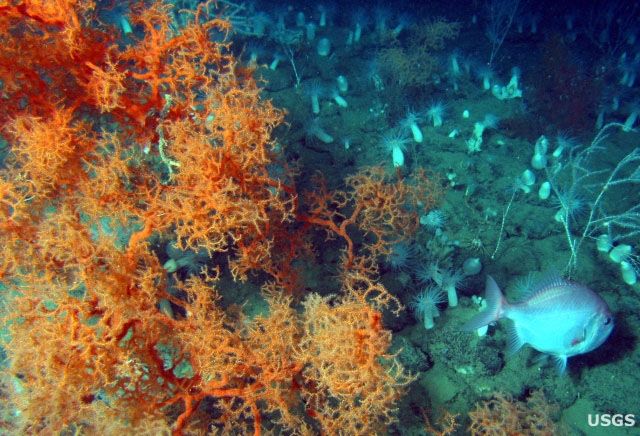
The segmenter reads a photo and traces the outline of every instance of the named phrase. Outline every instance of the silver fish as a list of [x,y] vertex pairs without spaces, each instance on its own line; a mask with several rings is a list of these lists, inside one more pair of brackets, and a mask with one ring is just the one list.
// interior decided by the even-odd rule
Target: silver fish
[[539,351],[550,355],[555,358],[560,372],[565,371],[568,357],[589,352],[601,345],[609,337],[614,325],[613,317],[605,301],[589,288],[556,276],[548,278],[532,287],[528,296],[518,303],[508,303],[492,276],[487,276],[485,289],[487,306],[485,310],[473,317],[463,328],[471,332],[505,317],[512,321],[508,334],[508,353],[514,353],[526,344]]

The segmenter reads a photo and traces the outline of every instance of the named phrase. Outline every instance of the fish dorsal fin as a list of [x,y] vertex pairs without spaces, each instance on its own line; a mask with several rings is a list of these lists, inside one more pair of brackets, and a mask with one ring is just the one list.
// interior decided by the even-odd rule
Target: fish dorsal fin
[[534,300],[551,287],[557,287],[572,284],[568,280],[564,279],[560,274],[554,271],[543,273],[539,278],[533,279],[531,275],[516,287],[519,294],[518,302],[524,302]]

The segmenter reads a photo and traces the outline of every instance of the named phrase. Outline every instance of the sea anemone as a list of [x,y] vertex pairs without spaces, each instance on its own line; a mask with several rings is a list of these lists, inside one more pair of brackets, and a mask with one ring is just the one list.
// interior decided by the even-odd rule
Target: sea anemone
[[387,24],[389,19],[392,13],[387,9],[380,6],[377,6],[374,11],[374,15],[375,29],[379,36],[384,36],[387,31]]
[[338,88],[332,88],[330,92],[331,97],[339,107],[345,108],[349,106],[346,100],[340,94],[340,92]]
[[496,129],[499,123],[499,119],[496,115],[489,113],[490,114],[486,114],[482,122],[481,122],[484,127],[484,129]]
[[260,60],[262,58],[266,55],[267,51],[266,51],[265,47],[257,43],[253,42],[249,43],[245,46],[245,53],[247,53],[249,57],[248,62],[249,65],[256,66]]
[[449,57],[448,63],[449,65],[449,70],[451,74],[454,78],[460,76],[462,73],[460,66],[459,60],[460,54],[456,51],[454,51]]
[[445,302],[445,296],[443,291],[437,287],[432,286],[426,288],[412,299],[410,303],[410,306],[417,320],[422,321],[425,329],[432,329],[434,326],[434,318],[439,316],[439,310],[437,305]]
[[569,135],[568,131],[559,131],[556,136],[556,147],[553,153],[553,157],[558,158],[565,150],[571,154],[574,148],[578,146],[579,144],[577,139]]
[[445,111],[445,107],[443,103],[438,101],[431,104],[431,106],[427,109],[426,113],[427,117],[432,123],[434,127],[440,127],[443,123],[443,119]]
[[408,110],[404,119],[403,119],[400,124],[403,128],[408,129],[411,131],[413,138],[416,143],[423,143],[423,134],[418,124],[421,118],[419,114],[413,111]]
[[570,221],[574,221],[581,217],[588,209],[588,203],[577,190],[575,186],[571,186],[569,189],[556,191],[556,196],[554,199],[554,205],[559,209],[556,215],[556,220],[562,222],[566,220]]
[[460,270],[445,270],[442,274],[442,287],[447,294],[447,298],[449,307],[456,307],[458,304],[457,287],[464,281],[465,277],[464,273]]
[[445,218],[444,214],[441,210],[435,209],[430,211],[425,215],[420,216],[420,223],[426,227],[434,231],[443,227],[445,223]]
[[409,15],[405,13],[402,13],[398,18],[398,23],[392,31],[392,36],[394,37],[398,37],[403,30],[407,27],[413,22],[413,18]]
[[406,242],[397,242],[391,246],[391,250],[386,256],[386,263],[394,270],[399,271],[407,269],[410,265],[413,257],[415,253],[415,251],[412,245]]
[[304,88],[306,93],[311,99],[312,111],[315,115],[320,113],[320,107],[319,100],[320,96],[324,94],[324,88],[322,84],[317,80],[312,80],[305,83]]
[[380,91],[384,89],[384,83],[382,78],[380,64],[378,59],[374,58],[367,62],[365,75],[368,80],[373,83],[376,90]]
[[624,131],[627,132],[631,131],[638,118],[640,115],[640,102],[633,102],[629,108],[629,114],[624,123],[623,128]]
[[321,125],[319,120],[320,119],[316,118],[311,121],[307,127],[306,132],[308,136],[313,136],[321,141],[326,144],[334,142],[334,138],[327,132],[324,129]]
[[353,40],[356,44],[360,41],[363,27],[367,24],[367,18],[363,9],[359,9],[355,11],[352,17],[353,28],[353,32],[354,36]]
[[404,153],[407,147],[408,139],[403,132],[397,129],[390,130],[385,133],[382,138],[382,145],[387,152],[391,153],[393,163],[394,167],[402,167],[404,164]]
[[494,78],[494,72],[490,67],[486,65],[481,65],[476,72],[477,77],[482,81],[484,90],[491,90],[491,82]]
[[270,63],[269,68],[271,70],[276,70],[280,62],[285,59],[285,55],[280,52],[274,52],[272,62]]
[[437,261],[436,262],[424,263],[419,264],[417,268],[414,271],[414,273],[418,282],[423,283],[433,282],[439,285],[443,284],[442,283],[442,272]]

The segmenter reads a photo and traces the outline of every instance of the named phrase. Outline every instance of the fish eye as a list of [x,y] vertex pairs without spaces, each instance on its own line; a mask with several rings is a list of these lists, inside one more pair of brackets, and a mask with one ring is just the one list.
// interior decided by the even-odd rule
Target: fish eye
[[610,324],[612,320],[611,317],[607,317],[604,322],[604,325],[608,325]]

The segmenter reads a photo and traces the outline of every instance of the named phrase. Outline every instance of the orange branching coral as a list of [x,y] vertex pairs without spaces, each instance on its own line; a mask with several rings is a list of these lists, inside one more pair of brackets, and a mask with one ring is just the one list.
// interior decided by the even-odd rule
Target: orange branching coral
[[343,295],[324,297],[313,294],[304,301],[303,334],[300,353],[308,364],[302,373],[306,381],[314,384],[314,391],[303,393],[306,398],[308,413],[317,420],[328,434],[368,435],[381,433],[395,418],[394,403],[414,379],[388,351],[391,341],[391,332],[382,327],[380,310],[389,306],[396,311],[402,310],[399,301],[389,294],[383,286],[375,283],[365,276],[356,272],[345,275]]
[[216,18],[202,23],[199,15],[176,35],[171,26],[171,6],[160,2],[149,4],[141,2],[134,6],[131,16],[132,24],[143,27],[145,37],[135,46],[123,51],[120,56],[123,62],[133,65],[128,69],[128,73],[140,87],[140,96],[128,99],[134,105],[127,109],[130,115],[142,123],[144,112],[150,108],[157,108],[163,104],[161,93],[180,94],[186,97],[185,103],[191,103],[196,97],[198,92],[208,87],[217,80],[207,73],[207,69],[214,64],[221,74],[233,70],[235,62],[232,56],[225,53],[226,43],[212,43],[211,30],[225,31],[228,27],[228,23]]
[[[193,278],[180,286],[188,296],[187,317],[174,325],[176,341],[185,352],[179,355],[189,358],[194,376],[176,383],[176,394],[161,404],[165,408],[177,404],[181,406],[175,425],[177,431],[195,430],[202,421],[225,432],[238,431],[260,433],[262,427],[308,434],[315,427],[327,433],[366,434],[382,431],[395,419],[394,403],[413,379],[388,352],[392,333],[382,327],[380,309],[391,304],[396,311],[402,307],[383,287],[362,276],[354,274],[345,282],[345,293],[341,296],[322,297],[313,293],[306,298],[302,316],[291,308],[291,297],[286,297],[272,285],[262,289],[269,306],[269,314],[250,320],[231,321],[215,304],[215,295],[203,280]],[[214,401],[217,418],[204,415],[200,406],[205,400]],[[306,409],[306,414],[299,414],[302,406]]]
[[455,434],[460,425],[458,421],[459,416],[446,410],[436,423],[432,424],[429,418],[429,411],[425,409],[421,408],[420,412],[423,418],[424,424],[424,429],[427,434],[435,436],[450,436]]
[[87,85],[87,93],[92,96],[98,109],[102,112],[110,112],[117,108],[122,107],[120,100],[126,89],[123,83],[126,76],[124,72],[118,71],[114,63],[107,60],[105,63],[105,69],[96,66],[90,62],[86,62],[86,65],[93,70]]
[[388,181],[382,168],[374,167],[362,171],[355,175],[347,178],[346,185],[352,189],[355,203],[361,207],[362,211],[358,220],[358,225],[364,233],[374,235],[374,242],[369,246],[373,254],[387,254],[391,245],[414,234],[419,224],[419,217],[420,213],[431,209],[439,199],[441,191],[433,179],[428,177],[423,170],[418,170],[411,179]]
[[9,159],[9,166],[21,176],[19,186],[29,196],[36,197],[40,200],[49,196],[52,192],[74,184],[78,177],[80,164],[79,158],[92,149],[92,143],[84,136],[82,123],[73,121],[73,110],[62,108],[50,117],[44,118],[25,115],[18,116],[5,127],[12,139],[11,155]]
[[3,84],[3,110],[0,114],[0,122],[4,123],[6,118],[26,110],[35,116],[52,115],[62,106],[77,104],[84,96],[77,84],[85,75],[87,61],[100,66],[108,46],[113,42],[113,38],[108,32],[91,25],[96,5],[91,1],[62,0],[50,1],[9,1],[0,6],[0,43],[3,49],[0,53],[0,74]]
[[[104,236],[95,240],[73,211],[65,207],[44,217],[32,244],[38,247],[29,260],[21,258],[21,269],[14,277],[13,295],[7,300],[14,313],[9,318],[11,370],[22,390],[17,397],[24,431],[37,431],[42,426],[53,432],[62,430],[70,425],[83,423],[96,431],[116,416],[128,417],[135,427],[146,414],[153,412],[156,398],[166,395],[167,386],[158,380],[154,343],[169,332],[170,322],[156,308],[159,297],[163,296],[164,273],[155,256],[146,250],[137,253],[136,264],[131,264],[125,255],[113,249],[113,241]],[[156,376],[137,385],[131,378],[131,364]]]
[[245,88],[243,93],[232,91],[219,92],[209,96],[204,104],[208,109],[201,116],[202,125],[190,119],[162,123],[158,128],[164,130],[163,137],[167,162],[176,168],[167,184],[172,189],[163,189],[152,206],[156,208],[155,216],[162,216],[161,220],[154,219],[153,225],[156,229],[175,227],[178,247],[182,249],[204,248],[210,251],[226,251],[231,243],[244,240],[243,234],[268,237],[267,224],[270,220],[283,221],[292,218],[294,202],[281,183],[270,177],[267,166],[272,160],[270,133],[272,127],[281,120],[281,114],[268,105],[258,104],[258,88]]
[[37,0],[26,0],[22,2],[13,5],[14,13],[19,13],[38,21],[53,25],[62,26],[66,24],[77,24],[78,19],[76,14],[77,12],[76,7],[78,2],[75,0],[59,0],[55,1]]
[[496,393],[490,398],[477,404],[475,409],[468,414],[471,420],[469,430],[472,435],[493,436],[527,435],[550,436],[558,434],[558,429],[552,420],[553,408],[547,401],[542,391],[533,391],[525,401],[518,401],[505,394]]
[[386,44],[381,44],[382,48],[378,50],[378,59],[382,75],[386,82],[393,86],[423,86],[428,82],[432,75],[437,69],[439,62],[435,52],[443,49],[446,41],[457,38],[461,26],[460,23],[446,21],[442,19],[438,19],[419,22],[409,27],[407,40],[400,41],[390,32],[383,38],[388,40]]
[[[296,381],[304,363],[294,357],[302,333],[297,315],[290,305],[290,297],[285,297],[272,286],[265,287],[264,294],[269,304],[269,316],[259,316],[251,321],[239,320],[235,330],[228,327],[233,324],[216,305],[210,289],[202,280],[194,278],[181,286],[191,303],[188,307],[188,316],[176,326],[178,330],[174,338],[187,353],[194,376],[179,383],[177,392],[161,405],[165,407],[179,403],[183,406],[175,424],[175,430],[180,431],[197,427],[197,423],[203,420],[228,433],[236,431],[260,433],[263,416],[269,416],[269,425],[294,430],[306,427],[304,420],[292,410],[299,401],[297,394],[298,385]],[[215,400],[219,418],[200,416],[204,412],[197,408],[204,399]]]
[[347,266],[353,265],[356,254],[353,238],[349,231],[350,226],[356,227],[370,239],[364,243],[370,255],[388,254],[392,244],[410,237],[419,226],[419,214],[431,209],[439,199],[442,192],[435,180],[423,171],[416,172],[411,179],[389,180],[382,167],[372,167],[346,178],[346,190],[329,191],[321,176],[316,177],[314,191],[306,193],[305,203],[308,208],[307,213],[299,218],[304,221],[324,227],[331,236],[339,236],[346,241]]
[[440,50],[444,48],[446,41],[454,39],[458,37],[462,25],[458,22],[449,22],[442,18],[436,18],[417,23],[411,26],[409,38],[411,47],[420,47],[420,46],[433,50]]
[[[0,9],[4,17],[15,18],[50,28],[55,28],[59,34],[59,40],[66,48],[70,54],[78,52],[85,40],[83,36],[83,26],[85,19],[95,7],[95,3],[89,0],[85,1],[71,0],[26,0],[10,2],[5,5],[0,5]],[[45,33],[43,40],[48,39]]]
[[[2,373],[2,383],[13,388],[8,401],[17,412],[12,426],[18,433],[141,434],[272,431],[336,433],[339,425],[358,434],[381,430],[393,420],[394,402],[412,379],[387,351],[392,334],[381,326],[381,309],[398,302],[364,274],[367,268],[343,272],[344,296],[307,298],[304,315],[294,309],[291,295],[299,286],[293,260],[308,249],[303,225],[298,225],[298,200],[291,174],[270,134],[284,114],[260,98],[260,90],[251,77],[238,75],[227,41],[218,41],[229,25],[216,18],[204,22],[199,12],[184,28],[173,27],[169,5],[141,2],[131,9],[130,19],[137,27],[126,47],[98,18],[92,2],[24,0],[0,3],[0,41],[7,49],[0,52],[0,77],[4,111],[0,115],[0,131],[10,148],[0,175],[0,282],[3,289],[1,317],[9,368]],[[344,227],[339,220],[346,202],[335,212],[319,196],[302,222],[317,224],[351,241],[345,226],[353,223],[373,235],[369,250],[378,253],[402,231],[415,227],[417,207],[432,204],[416,182],[389,182],[375,169],[349,179],[346,201],[358,208]],[[263,289],[269,312],[251,319],[229,317],[222,308],[217,288],[225,267],[233,278],[243,281],[251,270],[265,271],[277,282]],[[162,264],[157,242],[161,239],[183,250],[209,254],[207,266],[186,276],[170,277]],[[350,242],[349,259],[359,265]]]

